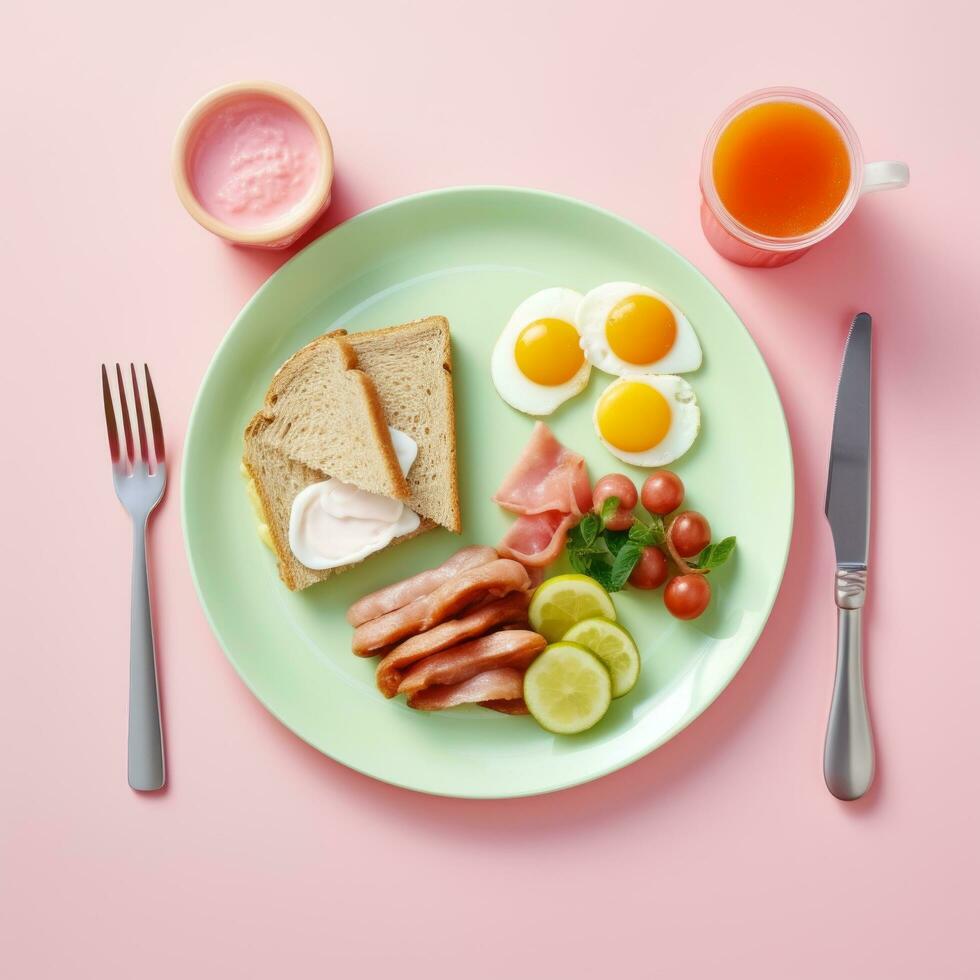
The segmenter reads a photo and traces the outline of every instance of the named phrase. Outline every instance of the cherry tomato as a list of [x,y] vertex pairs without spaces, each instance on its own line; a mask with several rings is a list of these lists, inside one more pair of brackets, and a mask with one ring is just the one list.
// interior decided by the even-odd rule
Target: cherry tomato
[[699,553],[710,543],[711,533],[710,526],[706,518],[698,512],[686,511],[678,515],[671,524],[671,542],[679,555],[685,558],[693,557]]
[[664,603],[669,613],[678,619],[689,620],[699,617],[705,610],[710,602],[711,594],[710,586],[705,575],[693,574],[687,574],[674,577],[668,584],[664,592]]
[[593,504],[598,511],[603,503],[610,496],[619,497],[620,507],[631,510],[636,506],[638,499],[636,487],[627,476],[617,473],[612,473],[601,478],[596,482],[593,492]]
[[618,510],[606,523],[606,527],[612,530],[626,530],[633,525],[634,519],[632,512],[637,503],[638,497],[636,489],[631,480],[623,474],[613,473],[602,477],[595,485],[593,492],[593,505],[597,513],[601,511],[603,503],[610,497],[614,496],[618,498],[620,504]]
[[641,493],[641,500],[644,508],[652,514],[667,515],[682,506],[685,491],[683,483],[677,475],[669,471],[656,471],[649,476],[644,483]]
[[668,563],[665,555],[658,547],[650,546],[643,548],[641,556],[629,578],[629,583],[638,589],[649,590],[659,588],[666,580],[668,573]]
[[606,520],[605,527],[614,531],[625,531],[632,527],[635,520],[634,514],[630,511],[623,508],[619,508],[614,515]]

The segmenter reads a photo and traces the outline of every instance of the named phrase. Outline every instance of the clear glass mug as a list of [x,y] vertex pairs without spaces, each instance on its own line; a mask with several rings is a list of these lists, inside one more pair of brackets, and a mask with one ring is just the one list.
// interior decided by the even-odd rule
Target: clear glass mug
[[[795,261],[816,244],[828,237],[841,226],[851,213],[862,195],[875,191],[905,187],[909,182],[909,169],[906,164],[895,161],[864,162],[860,142],[852,125],[837,107],[817,94],[799,88],[779,87],[754,91],[730,105],[716,121],[708,136],[702,153],[700,183],[701,189],[701,224],[709,243],[724,257],[739,264],[758,267],[776,267]],[[788,238],[777,238],[755,232],[738,221],[725,209],[714,186],[713,161],[719,137],[733,119],[748,108],[768,102],[795,102],[816,110],[836,127],[844,141],[849,155],[851,179],[846,194],[835,212],[823,223],[804,235]]]

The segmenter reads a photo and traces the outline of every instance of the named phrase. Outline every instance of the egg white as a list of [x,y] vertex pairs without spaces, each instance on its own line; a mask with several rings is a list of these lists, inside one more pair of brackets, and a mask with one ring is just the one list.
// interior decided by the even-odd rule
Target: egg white
[[[587,359],[600,370],[613,375],[675,374],[698,370],[702,362],[702,350],[697,337],[690,323],[681,311],[663,295],[645,286],[627,282],[611,282],[597,286],[585,295],[579,307],[576,320]],[[658,299],[667,305],[675,317],[677,329],[674,345],[662,359],[646,364],[633,364],[621,359],[611,350],[606,334],[606,322],[609,314],[618,303],[632,295],[647,295]]]
[[[700,410],[694,390],[684,378],[671,375],[627,376],[612,382],[597,400],[593,416],[594,425],[597,436],[610,453],[625,462],[642,467],[660,467],[673,462],[689,450],[698,436],[701,421]],[[615,447],[603,438],[599,423],[599,406],[607,392],[628,383],[643,383],[660,392],[667,401],[671,411],[671,423],[665,436],[656,446],[641,452],[628,452]]]
[[522,373],[515,359],[515,346],[522,330],[537,319],[552,318],[566,321],[577,329],[576,316],[583,297],[576,291],[561,287],[551,287],[527,297],[516,309],[495,344],[491,358],[491,378],[501,398],[517,410],[535,416],[549,415],[563,403],[583,390],[589,382],[591,366],[585,358],[581,367],[567,382],[552,386],[538,384]]

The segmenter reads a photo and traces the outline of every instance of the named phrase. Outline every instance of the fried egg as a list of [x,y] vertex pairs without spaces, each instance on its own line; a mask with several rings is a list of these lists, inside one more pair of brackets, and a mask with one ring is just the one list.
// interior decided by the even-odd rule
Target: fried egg
[[659,467],[671,463],[690,449],[700,430],[700,411],[693,388],[681,377],[670,375],[643,375],[619,378],[608,386],[597,401],[593,418],[595,428],[600,440],[613,455],[630,464],[645,467]]
[[574,290],[554,286],[534,294],[519,305],[498,338],[491,357],[491,377],[500,396],[515,409],[534,416],[550,415],[563,403],[583,390],[588,382],[591,368],[583,352],[575,319],[583,296]]
[[578,310],[577,321],[587,359],[600,370],[614,375],[662,374],[696,371],[702,363],[702,352],[697,336],[684,314],[666,298],[648,287],[628,282],[611,282],[595,287],[586,294]]

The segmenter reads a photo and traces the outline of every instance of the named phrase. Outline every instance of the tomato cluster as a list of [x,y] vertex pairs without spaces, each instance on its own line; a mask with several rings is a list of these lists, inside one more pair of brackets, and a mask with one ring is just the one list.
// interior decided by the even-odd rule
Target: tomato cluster
[[[616,498],[618,505],[613,513],[605,518],[605,527],[612,531],[627,531],[638,521],[633,509],[640,503],[652,516],[658,527],[663,525],[663,543],[644,546],[628,580],[637,589],[652,590],[665,585],[664,602],[667,609],[676,618],[687,620],[696,618],[704,612],[711,600],[711,589],[707,577],[710,564],[690,560],[702,555],[711,544],[711,528],[705,515],[693,510],[680,511],[685,493],[684,483],[674,472],[657,470],[647,477],[639,493],[631,480],[623,474],[615,473],[603,477],[596,483],[593,493],[593,504],[597,514],[603,513],[603,505],[611,498]],[[676,572],[671,577],[671,563]]]

